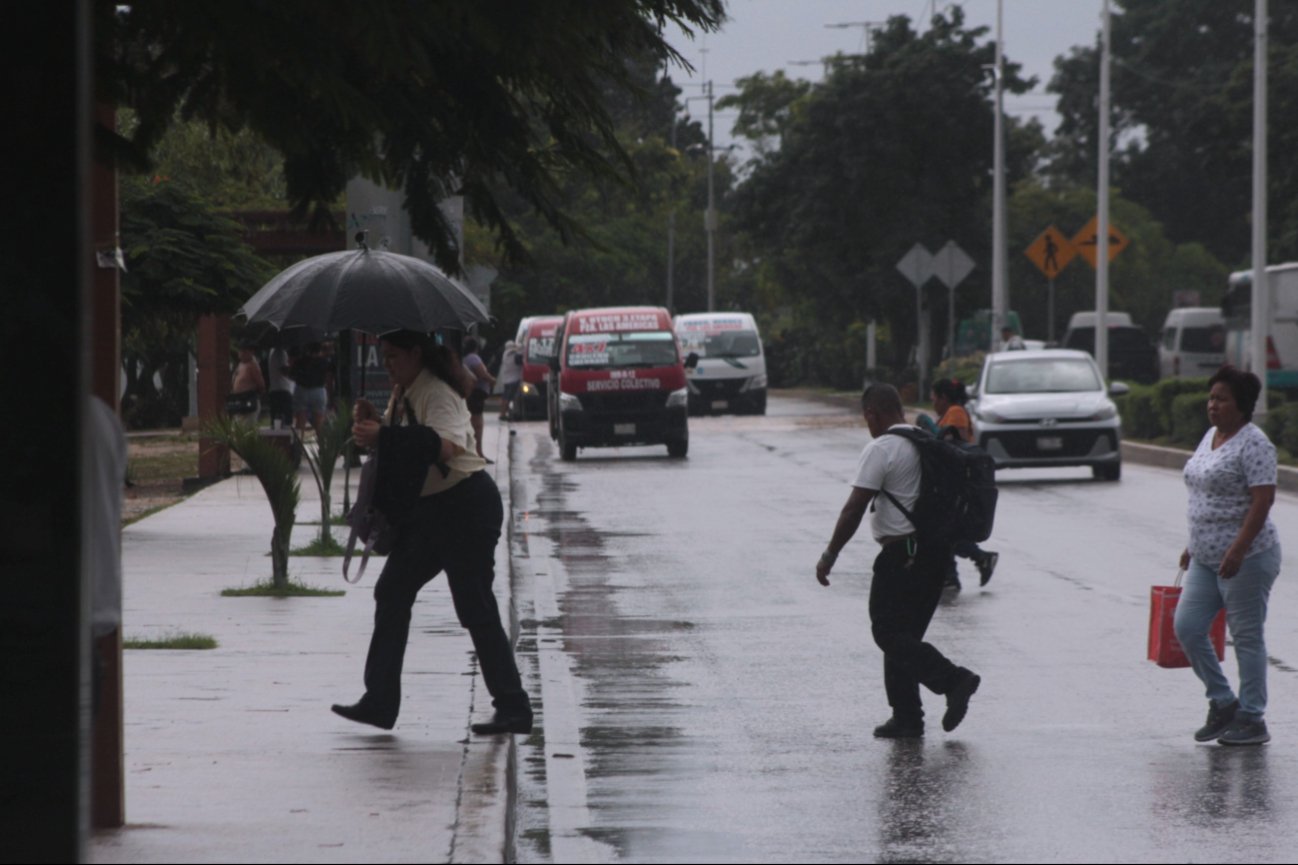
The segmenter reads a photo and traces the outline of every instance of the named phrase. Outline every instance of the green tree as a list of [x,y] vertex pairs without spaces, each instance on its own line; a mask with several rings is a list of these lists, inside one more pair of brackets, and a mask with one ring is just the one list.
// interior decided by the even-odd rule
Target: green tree
[[[766,331],[781,341],[769,318],[774,317],[827,362],[808,375],[859,384],[864,358],[861,322],[883,318],[894,335],[915,333],[915,291],[894,266],[916,241],[933,250],[953,239],[979,262],[988,262],[993,125],[992,80],[985,68],[994,61],[995,45],[985,40],[986,28],[967,29],[958,6],[920,35],[903,16],[894,17],[874,37],[871,53],[834,62],[824,82],[785,105],[777,97],[793,96],[789,88],[772,87],[777,77],[754,76],[734,102],[756,118],[745,127],[764,135],[777,128],[782,145],[758,157],[747,180],[736,190],[732,207],[738,224],[745,234],[746,264],[754,295],[775,306],[767,310]],[[1011,123],[1007,163],[1012,178],[1028,176],[1041,143],[1040,129]],[[961,302],[980,305],[989,294],[988,269],[975,270],[960,292]],[[1025,92],[1033,82],[1019,78],[1018,65],[1006,62],[1005,87],[1010,92]],[[914,341],[897,337],[891,345],[903,350]],[[932,303],[945,310],[936,289],[929,289]],[[829,346],[845,346],[834,355]],[[892,362],[905,363],[900,352]]]
[[[1233,266],[1246,263],[1250,246],[1252,132],[1253,22],[1254,3],[1249,0],[1120,0],[1112,22],[1113,140],[1121,145],[1113,160],[1113,179],[1127,197],[1147,207],[1175,243],[1199,242],[1221,260]],[[1274,2],[1269,9],[1269,254],[1274,261],[1298,257],[1298,168],[1285,156],[1298,150],[1298,5]],[[1087,48],[1056,61],[1056,73],[1048,88],[1060,95],[1059,110],[1063,119],[1052,157],[1052,172],[1081,184],[1094,184],[1098,120],[1094,99],[1098,88],[1098,48]]]
[[681,58],[662,36],[665,23],[673,22],[688,32],[714,30],[723,18],[723,0],[552,0],[543,4],[510,0],[377,0],[364,4],[330,4],[327,9],[306,0],[231,0],[218,4],[139,0],[128,5],[96,4],[96,83],[104,99],[137,112],[140,122],[129,137],[116,137],[117,154],[139,166],[178,116],[232,131],[251,129],[283,155],[287,196],[299,210],[319,209],[338,198],[350,178],[360,175],[403,190],[414,233],[430,244],[444,268],[458,269],[458,251],[438,203],[452,194],[463,194],[469,214],[496,233],[508,253],[521,253],[522,246],[498,192],[506,186],[567,238],[578,228],[561,209],[562,175],[569,170],[605,177],[625,177],[632,166],[603,100],[605,87],[634,88],[625,57],[648,56],[658,64]]
[[[127,177],[121,182],[121,234],[127,269],[121,277],[122,352],[126,379],[123,414],[129,425],[150,427],[177,425],[187,412],[188,365],[197,315],[231,313],[270,276],[270,267],[243,242],[243,227],[221,215],[182,183]],[[161,389],[154,383],[155,376],[162,381]]]
[[[554,313],[585,306],[666,303],[667,236],[671,212],[675,211],[674,307],[685,311],[705,307],[705,259],[702,217],[706,204],[706,140],[697,122],[676,118],[680,91],[668,78],[653,79],[658,70],[650,63],[631,60],[640,98],[610,87],[605,110],[619,121],[618,136],[633,168],[633,182],[573,173],[566,176],[561,192],[562,206],[583,231],[572,243],[566,245],[558,231],[518,199],[501,194],[526,255],[514,260],[497,254],[481,227],[467,232],[471,262],[489,263],[501,272],[493,286],[493,307],[501,326],[488,336],[498,343],[511,336],[519,319],[525,315]],[[732,174],[725,159],[716,159],[716,187],[722,197],[729,186]],[[718,284],[724,284],[728,261],[723,243],[718,259]],[[669,144],[674,122],[676,147]],[[724,222],[718,236],[727,235]]]

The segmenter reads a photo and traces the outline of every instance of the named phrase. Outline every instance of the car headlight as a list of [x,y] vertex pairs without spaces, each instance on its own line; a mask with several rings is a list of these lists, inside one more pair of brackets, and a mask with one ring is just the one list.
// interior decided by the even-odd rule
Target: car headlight
[[741,392],[764,389],[767,387],[767,374],[759,374],[747,379],[741,388]]
[[681,388],[670,393],[665,404],[668,408],[677,407],[686,407],[688,404],[688,388]]
[[1003,423],[1007,420],[1006,416],[991,410],[981,409],[976,412],[977,419],[980,421],[994,423]]
[[558,396],[558,406],[561,411],[582,411],[582,406],[579,397],[575,395],[561,392]]
[[1117,410],[1114,404],[1110,403],[1100,408],[1101,409],[1084,419],[1088,421],[1092,421],[1109,420],[1117,416]]
[[533,393],[534,389],[530,383],[523,383],[521,387],[521,392],[525,395],[529,395]]

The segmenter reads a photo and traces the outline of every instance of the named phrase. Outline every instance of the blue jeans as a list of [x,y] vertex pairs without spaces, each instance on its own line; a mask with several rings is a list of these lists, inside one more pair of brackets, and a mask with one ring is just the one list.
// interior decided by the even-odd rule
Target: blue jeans
[[1237,574],[1229,579],[1218,577],[1218,564],[1192,560],[1183,582],[1183,590],[1175,614],[1175,631],[1195,673],[1205,685],[1207,697],[1219,706],[1226,706],[1236,699],[1208,637],[1208,629],[1217,612],[1224,606],[1239,670],[1239,714],[1258,721],[1264,716],[1267,699],[1266,675],[1268,659],[1264,639],[1264,627],[1270,591],[1279,571],[1281,560],[1280,544],[1276,545],[1246,558]]

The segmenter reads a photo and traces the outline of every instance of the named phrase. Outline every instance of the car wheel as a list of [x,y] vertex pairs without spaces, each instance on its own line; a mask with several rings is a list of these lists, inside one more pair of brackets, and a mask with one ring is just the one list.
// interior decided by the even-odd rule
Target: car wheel
[[673,458],[683,458],[687,455],[688,449],[688,438],[679,440],[667,442],[668,455]]
[[576,460],[577,454],[577,448],[576,444],[570,442],[564,433],[562,425],[560,425],[557,437],[562,460],[566,462],[571,462]]

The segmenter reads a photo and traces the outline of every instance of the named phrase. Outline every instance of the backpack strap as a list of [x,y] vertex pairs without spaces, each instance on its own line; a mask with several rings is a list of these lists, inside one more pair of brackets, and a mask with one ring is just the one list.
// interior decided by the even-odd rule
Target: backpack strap
[[[908,509],[889,491],[881,488],[879,492],[883,493],[911,524],[918,531],[918,526],[912,511]],[[916,429],[911,431],[889,428],[883,435],[896,435],[911,442],[915,448],[918,457],[918,445],[915,441],[916,435],[931,435],[923,430]]]

